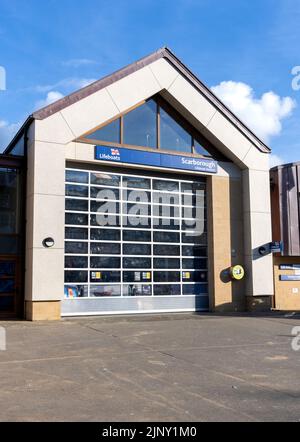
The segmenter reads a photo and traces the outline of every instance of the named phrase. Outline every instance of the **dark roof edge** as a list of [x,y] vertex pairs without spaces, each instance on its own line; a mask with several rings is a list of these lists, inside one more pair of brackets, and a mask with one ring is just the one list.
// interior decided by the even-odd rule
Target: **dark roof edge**
[[296,162],[292,162],[279,165],[275,166],[270,169],[272,171],[276,171],[280,169],[293,167],[296,166],[300,167],[300,161]]
[[163,47],[155,52],[91,84],[33,113],[25,123],[9,145],[5,151],[6,152],[16,139],[20,132],[25,129],[26,124],[30,118],[40,120],[42,120],[77,102],[125,77],[158,60],[164,58],[179,72],[215,106],[222,114],[260,150],[265,153],[268,153],[272,150],[256,136],[224,103],[203,83],[173,54],[171,50],[166,47]]

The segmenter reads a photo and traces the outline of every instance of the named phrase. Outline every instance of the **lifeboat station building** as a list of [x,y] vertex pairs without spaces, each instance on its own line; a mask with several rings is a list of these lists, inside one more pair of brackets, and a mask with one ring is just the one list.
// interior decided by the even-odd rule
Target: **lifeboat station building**
[[231,112],[168,48],[162,49],[30,115],[0,158],[0,317],[23,317],[29,320],[52,320],[67,316],[117,314],[208,311],[223,312],[270,309],[273,304],[273,258],[265,246],[272,242],[269,170],[270,149]]

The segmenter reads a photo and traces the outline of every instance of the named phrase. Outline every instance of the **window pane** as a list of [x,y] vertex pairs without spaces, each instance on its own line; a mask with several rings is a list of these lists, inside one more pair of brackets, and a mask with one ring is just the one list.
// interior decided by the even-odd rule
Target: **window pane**
[[156,190],[176,192],[180,191],[179,190],[179,183],[176,181],[155,180],[154,180],[153,181],[153,189]]
[[117,189],[112,188],[96,187],[91,187],[90,191],[91,193],[91,197],[100,201],[110,200],[114,201],[119,199],[119,190]]
[[184,258],[182,261],[183,268],[186,269],[207,269],[207,259],[191,258]]
[[180,272],[165,272],[159,271],[161,272],[154,272],[154,281],[157,282],[180,282]]
[[74,199],[66,199],[65,209],[67,210],[78,211],[88,211],[88,200]]
[[151,245],[145,244],[123,244],[123,254],[126,255],[151,255]]
[[179,243],[180,241],[180,234],[176,232],[162,232],[158,231],[160,232],[154,232],[154,242],[164,242],[162,243],[168,242]]
[[91,254],[120,254],[121,245],[117,243],[91,243]]
[[188,183],[185,182],[181,183],[181,191],[183,192],[196,193],[196,191],[205,190],[206,188],[206,184],[203,182],[192,182]]
[[191,152],[192,139],[191,135],[182,128],[164,109],[160,108],[160,134],[161,138],[160,141],[160,145],[161,149],[171,150],[185,152]]
[[127,217],[123,217],[123,226],[129,228],[143,229],[147,228],[151,228],[151,218],[139,217],[140,216],[135,217],[133,216],[129,216]]
[[123,268],[128,269],[132,268],[141,269],[150,269],[151,267],[151,259],[149,258],[141,258],[135,257],[133,258],[123,258]]
[[153,194],[153,204],[159,204],[171,206],[179,206],[179,195],[175,195],[171,193],[155,192]]
[[179,256],[180,254],[180,246],[162,245],[154,245],[153,248],[153,255],[157,255],[174,256]]
[[90,222],[91,226],[108,227],[120,227],[120,218],[117,216],[113,214],[108,215],[106,214],[99,214],[95,215],[91,215],[90,218]]
[[93,271],[91,272],[90,273],[90,281],[93,282],[120,282],[121,279],[120,278],[121,276],[119,271]]
[[121,286],[119,285],[103,285],[95,286],[91,285],[90,288],[90,296],[93,297],[104,297],[121,296]]
[[123,290],[123,296],[151,296],[152,294],[152,289],[151,285],[141,285],[131,284],[129,285],[124,285]]
[[76,242],[66,241],[65,244],[65,253],[70,254],[87,254],[88,252],[88,243],[86,242]]
[[124,282],[151,282],[152,278],[152,276],[151,272],[145,271],[126,271],[124,272],[123,273],[123,278]]
[[151,203],[151,193],[147,191],[138,189],[136,190],[127,190],[127,189],[123,191],[123,200],[126,201],[134,203],[142,202],[143,203]]
[[66,180],[67,182],[82,183],[88,183],[88,173],[86,172],[77,171],[71,170],[67,170],[66,173]]
[[114,201],[99,202],[95,201],[90,201],[90,208],[91,212],[106,213],[119,213],[119,203],[117,203]]
[[86,271],[65,271],[65,282],[73,282],[84,283],[88,281],[88,272]]
[[148,231],[123,230],[123,241],[133,241],[150,242],[151,240],[151,233],[152,232]]
[[180,267],[180,259],[172,258],[154,258],[154,268],[161,269],[179,269]]
[[200,272],[193,272],[185,271],[183,272],[182,273],[182,278],[183,282],[207,282],[207,273],[206,271]]
[[140,216],[151,216],[151,206],[146,204],[142,204],[138,202],[134,203],[124,203],[123,206],[123,214],[126,214]]
[[206,284],[184,284],[183,287],[183,294],[186,295],[201,295],[208,294],[208,285]]
[[14,291],[15,289],[15,280],[13,279],[3,279],[5,280],[0,280],[0,293],[9,293]]
[[200,155],[206,156],[210,156],[211,158],[211,154],[196,140],[194,140],[194,144],[195,152]]
[[90,267],[94,269],[115,268],[117,269],[121,267],[121,259],[118,257],[91,257],[90,260]]
[[102,172],[94,172],[96,173],[91,173],[91,184],[100,185],[110,186],[114,186],[118,187],[120,184],[120,177],[116,175],[112,175]]
[[121,237],[120,230],[112,229],[91,229],[91,234],[90,232],[91,238],[91,240],[107,240],[120,241],[120,235]]
[[120,143],[120,119],[117,119],[90,134],[83,137],[89,139],[93,140],[106,141],[111,142]]
[[156,138],[157,130],[157,104],[152,100],[146,101],[146,103],[131,111],[123,117],[124,129],[124,144],[134,145],[148,147],[152,148],[156,148],[157,142]]
[[11,236],[13,237],[7,236],[0,236],[0,252],[1,254],[10,255],[20,253],[20,239],[17,237]]
[[0,311],[5,311],[10,312],[14,310],[14,305],[15,297],[13,296],[1,296],[0,299]]
[[124,187],[135,188],[150,189],[151,187],[151,183],[150,179],[148,179],[140,177],[123,177],[123,185]]
[[161,217],[170,218],[179,217],[180,215],[180,209],[179,207],[163,205],[156,205],[154,206],[153,207],[153,216],[157,216]]
[[6,261],[2,261],[1,263],[0,261],[0,276],[14,276],[15,272],[15,262]]
[[178,218],[173,219],[161,218],[153,218],[153,227],[154,229],[167,230],[179,230],[180,228],[180,219]]
[[66,213],[65,216],[65,224],[70,225],[87,225],[88,223],[88,215],[77,213]]
[[64,290],[64,294],[65,298],[71,298],[84,297],[88,297],[88,286],[84,285],[77,285],[71,284],[73,285],[65,285]]
[[206,253],[206,249],[205,247],[193,246],[182,246],[182,255],[185,256],[207,256]]
[[5,233],[14,234],[18,233],[19,228],[18,226],[19,222],[18,218],[19,206],[18,202],[19,198],[19,175],[17,171],[12,169],[0,169],[0,233]]
[[71,184],[67,184],[66,187],[66,194],[67,196],[84,197],[88,197],[88,187],[86,186],[75,185]]
[[166,285],[154,285],[154,295],[157,296],[177,296],[181,294],[180,291],[180,285],[172,285],[168,284]]
[[88,266],[88,257],[80,256],[66,256],[65,259],[65,268],[87,268]]

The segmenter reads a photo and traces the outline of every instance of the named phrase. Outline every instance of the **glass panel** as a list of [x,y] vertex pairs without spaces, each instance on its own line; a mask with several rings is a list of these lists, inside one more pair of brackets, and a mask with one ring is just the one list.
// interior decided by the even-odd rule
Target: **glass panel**
[[177,296],[181,294],[180,289],[180,285],[167,284],[165,285],[154,285],[154,295],[157,296]]
[[158,231],[160,232],[154,232],[154,242],[161,242],[166,243],[164,242],[179,243],[180,241],[180,234],[176,232],[162,232]]
[[182,255],[185,256],[206,256],[206,248],[195,245],[196,246],[182,246]]
[[120,184],[120,176],[107,174],[103,172],[93,172],[95,173],[91,173],[91,184],[99,185],[112,186],[118,187]]
[[121,275],[119,271],[93,271],[91,272],[90,273],[90,281],[93,282],[120,282],[121,278],[120,280]]
[[88,135],[85,135],[84,138],[93,140],[106,141],[116,143],[120,143],[120,119],[117,119]]
[[126,255],[151,255],[151,245],[149,244],[123,244],[123,254]]
[[151,240],[151,232],[149,231],[143,231],[127,230],[123,230],[123,241],[133,241],[150,242]]
[[180,219],[178,218],[173,219],[159,218],[153,218],[153,227],[154,229],[167,230],[179,230],[180,228]]
[[90,286],[90,296],[93,297],[116,297],[121,296],[121,286],[119,285],[101,285],[97,286]]
[[17,171],[12,169],[0,169],[0,233],[10,234],[14,234],[18,233],[18,214],[19,182],[19,175]]
[[109,215],[105,214],[99,214],[95,215],[91,215],[90,218],[90,222],[92,226],[109,227],[120,227],[120,218],[117,216],[113,214]]
[[66,210],[79,211],[88,211],[88,200],[74,199],[66,199],[66,203],[65,206]]
[[185,191],[191,193],[196,193],[196,191],[203,190],[207,189],[206,188],[206,186],[205,182],[192,182],[188,183],[186,182],[182,182],[181,185],[181,191],[183,192]]
[[114,188],[94,187],[90,187],[91,197],[100,201],[110,200],[114,201],[119,200],[119,190]]
[[182,194],[182,205],[184,206],[203,207],[201,208],[205,207],[205,203],[204,196],[202,195],[202,191],[198,191],[201,192],[200,194],[194,195],[186,193],[187,194]]
[[66,187],[66,196],[84,197],[88,197],[88,186],[75,185],[71,184],[67,184]]
[[131,284],[129,285],[124,285],[123,290],[123,296],[151,296],[152,294],[152,289],[151,285],[141,285]]
[[92,212],[105,213],[111,213],[116,214],[114,213],[119,213],[119,203],[117,203],[114,201],[99,202],[95,201],[90,201],[90,211]]
[[154,258],[154,268],[161,269],[179,269],[180,267],[180,259],[170,258]]
[[135,217],[133,216],[129,216],[127,217],[123,217],[123,226],[129,228],[135,228],[140,229],[151,228],[151,218],[139,217],[140,216]]
[[88,252],[88,243],[86,242],[74,242],[66,241],[65,244],[65,253],[70,254],[87,254]]
[[180,272],[161,272],[163,271],[157,272],[155,270],[154,275],[154,281],[157,282],[180,282]]
[[87,268],[88,266],[88,257],[78,256],[66,256],[65,259],[65,268]]
[[195,235],[191,233],[183,233],[182,236],[182,241],[183,243],[196,244],[202,244],[204,247],[207,243],[207,235],[208,234],[204,233],[201,235],[195,234],[197,235]]
[[65,216],[65,224],[70,225],[88,225],[88,215],[77,213],[66,213]]
[[91,257],[90,260],[90,267],[94,269],[114,268],[119,269],[121,266],[121,258],[117,257]]
[[207,273],[206,271],[200,272],[195,272],[185,271],[183,272],[182,273],[182,278],[183,282],[207,282]]
[[135,188],[150,189],[151,187],[151,183],[150,179],[148,179],[140,177],[123,177],[123,187]]
[[124,214],[128,214],[132,216],[136,215],[137,216],[141,216],[139,215],[146,216],[151,216],[151,206],[146,204],[142,204],[138,202],[134,203],[124,203],[123,206],[123,212]]
[[13,296],[1,296],[0,299],[0,311],[13,311],[14,309],[14,301],[15,297]]
[[117,243],[91,243],[90,248],[91,250],[91,254],[120,254],[121,250],[121,245]]
[[70,170],[66,170],[66,181],[69,182],[79,183],[86,184],[88,183],[88,173],[86,172]]
[[13,276],[15,273],[15,262],[6,261],[8,262],[3,261],[1,262],[0,263],[0,276]]
[[69,298],[69,299],[81,297],[88,297],[88,286],[84,285],[79,285],[72,284],[68,285],[65,285],[64,290],[64,294],[65,298]]
[[170,245],[154,245],[153,248],[153,255],[176,256],[180,256],[180,246]]
[[182,261],[182,265],[184,269],[207,269],[207,263],[208,265],[207,259],[189,258],[184,258]]
[[123,272],[123,278],[124,282],[151,282],[152,278],[152,273],[147,271],[127,271]]
[[153,190],[168,191],[174,192],[178,192],[179,190],[179,183],[176,181],[155,180],[154,180],[153,181]]
[[153,204],[159,204],[171,206],[179,206],[180,199],[179,201],[179,195],[175,195],[171,193],[155,192],[153,194]]
[[65,282],[74,282],[83,283],[88,282],[88,272],[86,271],[65,271]]
[[179,217],[180,215],[180,211],[179,207],[163,205],[156,205],[154,206],[153,207],[153,216],[157,216],[161,217],[170,218]]
[[192,152],[192,139],[191,135],[170,116],[164,109],[160,108],[160,145],[161,149],[171,150],[185,152]]
[[208,294],[208,285],[206,284],[184,284],[183,287],[183,294],[186,295],[199,295]]
[[112,229],[91,229],[90,233],[91,239],[92,240],[105,240],[120,241],[121,237],[121,233],[120,230]]
[[14,292],[15,288],[15,280],[13,279],[2,279],[4,280],[0,280],[0,293],[7,293]]
[[127,190],[127,189],[123,191],[123,200],[126,201],[134,203],[139,203],[137,202],[146,203],[151,203],[151,193],[147,191],[138,189],[136,190]]
[[156,148],[157,144],[157,105],[153,100],[149,100],[149,101],[126,114],[123,118],[124,130],[124,137],[123,142],[124,144],[142,146],[152,148]]
[[123,258],[123,268],[128,269],[132,268],[141,269],[150,269],[151,267],[151,259],[149,258],[140,258],[136,257],[132,258],[133,257],[129,258]]
[[195,153],[196,153],[200,155],[207,156],[211,157],[211,154],[203,147],[201,143],[194,139],[194,143]]
[[65,230],[65,238],[68,239],[88,239],[88,229],[86,228],[67,227],[66,227]]
[[20,242],[18,238],[14,236],[10,237],[11,236],[0,236],[0,254],[11,255],[20,253]]

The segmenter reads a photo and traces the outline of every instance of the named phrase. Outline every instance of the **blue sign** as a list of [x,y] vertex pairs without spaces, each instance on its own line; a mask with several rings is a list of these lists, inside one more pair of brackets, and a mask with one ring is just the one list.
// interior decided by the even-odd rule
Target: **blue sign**
[[300,281],[300,275],[280,275],[280,281]]
[[283,245],[281,241],[275,241],[270,244],[270,249],[271,253],[281,253],[283,249]]
[[280,270],[300,270],[300,264],[289,264],[287,265],[280,265]]
[[154,152],[122,148],[112,148],[105,146],[95,146],[95,159],[104,161],[108,161],[118,163],[138,164],[143,165],[160,167],[172,169],[178,169],[212,173],[217,173],[217,162],[211,159],[191,157],[178,155],[174,155]]

